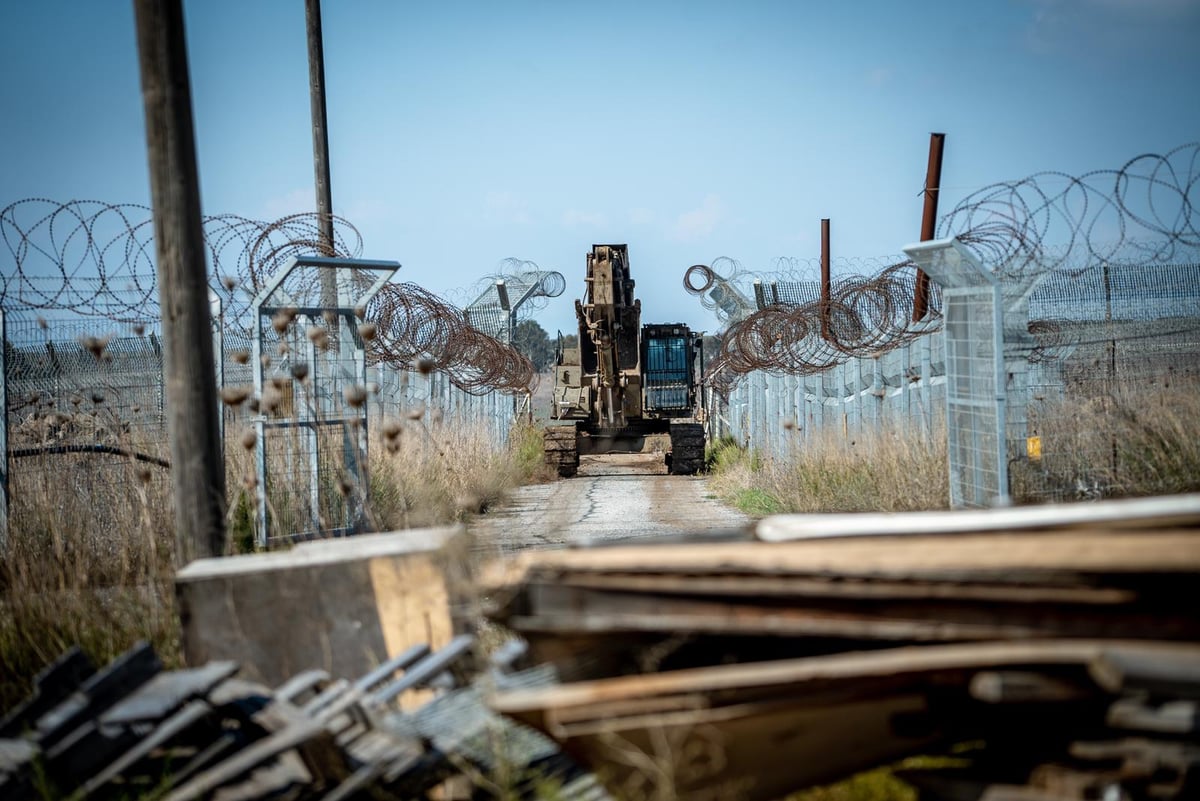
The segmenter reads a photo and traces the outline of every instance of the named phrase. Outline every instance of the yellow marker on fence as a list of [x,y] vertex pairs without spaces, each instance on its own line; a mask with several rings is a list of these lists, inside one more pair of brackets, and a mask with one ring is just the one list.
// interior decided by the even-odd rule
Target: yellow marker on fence
[[1027,456],[1032,461],[1040,461],[1042,454],[1042,442],[1040,436],[1031,436],[1027,438]]

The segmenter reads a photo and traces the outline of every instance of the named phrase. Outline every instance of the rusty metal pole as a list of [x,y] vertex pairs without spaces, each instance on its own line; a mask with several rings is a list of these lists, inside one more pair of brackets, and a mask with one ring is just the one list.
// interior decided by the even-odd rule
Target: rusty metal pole
[[[927,171],[924,193],[924,204],[920,240],[925,241],[932,240],[935,234],[945,133],[931,133]],[[924,272],[918,269],[916,276],[912,316],[913,322],[922,320],[928,312],[929,298],[929,278]]]
[[218,423],[219,407],[215,373],[212,320],[210,310],[182,5],[181,0],[134,0],[135,18],[146,128],[158,283],[162,318],[164,377],[167,399],[167,419],[176,530],[176,563],[182,565],[198,557],[223,555],[225,548],[225,469]]
[[830,327],[831,307],[831,279],[830,256],[830,222],[829,218],[822,218],[821,223],[820,290],[821,318],[821,335],[827,342],[831,337]]

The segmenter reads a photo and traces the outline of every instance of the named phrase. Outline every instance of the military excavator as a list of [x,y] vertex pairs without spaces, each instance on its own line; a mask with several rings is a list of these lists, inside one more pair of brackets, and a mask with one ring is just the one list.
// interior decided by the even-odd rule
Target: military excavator
[[545,462],[567,479],[577,473],[581,455],[661,452],[670,474],[685,475],[696,474],[704,464],[704,428],[699,419],[698,388],[702,357],[701,335],[682,324],[641,324],[641,302],[634,297],[635,283],[630,276],[627,244],[595,245],[588,255],[584,294],[575,304],[578,327],[577,347],[563,347],[561,334],[556,354],[555,383],[550,416],[553,422],[544,430]]

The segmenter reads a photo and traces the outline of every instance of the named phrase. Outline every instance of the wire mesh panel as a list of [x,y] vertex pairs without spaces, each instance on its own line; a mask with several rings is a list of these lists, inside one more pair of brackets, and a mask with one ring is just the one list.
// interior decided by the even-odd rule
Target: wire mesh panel
[[1006,384],[1004,366],[1003,313],[999,281],[957,240],[936,240],[904,249],[942,289],[946,367],[946,411],[951,505],[957,507],[985,507],[1008,501],[1007,446],[1005,428]]
[[951,505],[957,507],[988,507],[1007,496],[1007,484],[1004,427],[1004,388],[997,380],[997,364],[1001,343],[998,338],[999,308],[996,288],[947,289],[943,287],[946,354],[946,404]]
[[[496,278],[464,310],[464,317],[472,327],[493,338],[506,343],[510,342],[519,312],[529,301],[539,298],[550,298],[560,296],[565,289],[565,279],[560,272],[531,269],[523,269],[517,272]],[[523,264],[533,266],[531,262]]]
[[258,544],[265,547],[272,538],[312,537],[332,533],[351,533],[363,527],[369,489],[366,469],[368,416],[365,347],[358,321],[372,298],[400,267],[399,263],[312,257],[295,259],[269,280],[254,300],[254,390],[258,400],[255,445]]

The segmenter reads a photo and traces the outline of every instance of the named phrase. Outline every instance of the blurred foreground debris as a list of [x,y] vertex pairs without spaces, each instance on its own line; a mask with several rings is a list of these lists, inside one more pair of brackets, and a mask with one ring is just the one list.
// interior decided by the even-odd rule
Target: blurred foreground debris
[[605,776],[614,795],[631,798],[768,799],[911,755],[947,753],[949,766],[902,773],[928,799],[951,801],[1062,801],[1200,798],[1200,621],[1195,592],[1200,583],[1200,495],[1075,507],[925,515],[780,517],[763,521],[758,536],[772,542],[669,545],[527,553],[492,576],[493,617],[528,639],[534,659],[554,662],[566,684],[498,692],[493,708],[537,727]]
[[[415,798],[438,786],[441,798],[468,798],[482,784],[509,776],[508,798],[532,798],[538,787],[553,786],[561,799],[601,801],[607,797],[593,779],[537,732],[499,718],[481,702],[483,687],[523,688],[554,680],[551,668],[512,672],[508,663],[520,655],[509,651],[486,665],[472,665],[473,638],[462,634],[436,653],[425,646],[413,646],[357,681],[335,680],[319,669],[300,673],[275,689],[238,678],[235,662],[214,662],[192,669],[165,671],[149,645],[139,645],[98,672],[78,649],[66,653],[38,677],[35,695],[0,722],[0,797],[10,801],[52,798],[136,798],[144,795],[175,801],[285,797],[290,799]],[[397,711],[392,703],[402,692],[440,686],[438,696],[411,712]]]

